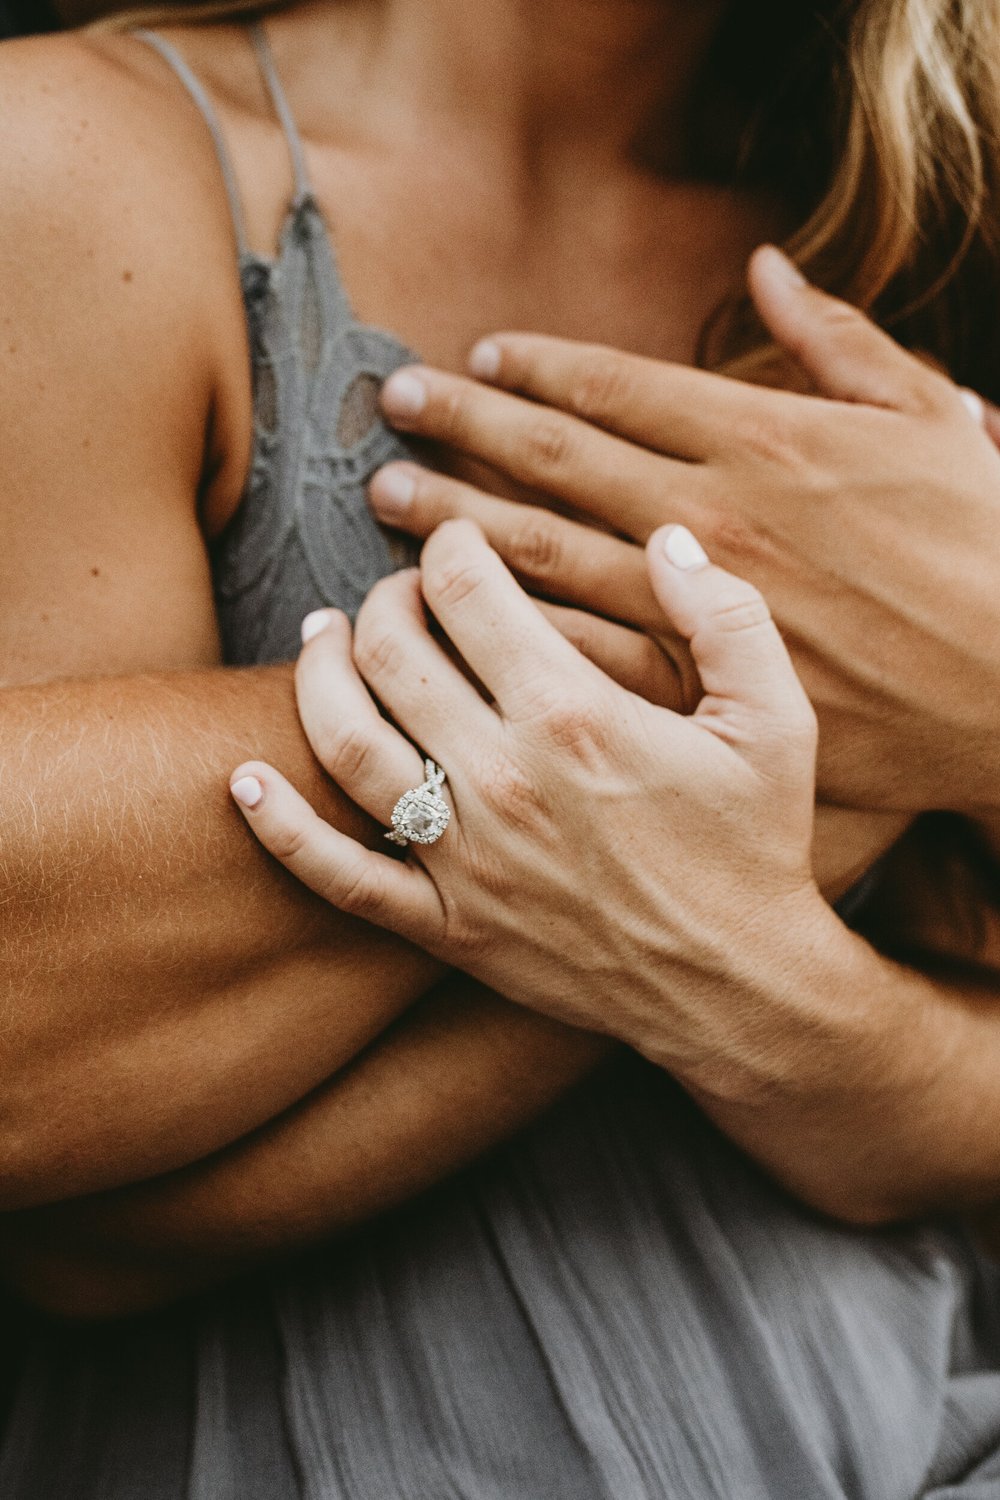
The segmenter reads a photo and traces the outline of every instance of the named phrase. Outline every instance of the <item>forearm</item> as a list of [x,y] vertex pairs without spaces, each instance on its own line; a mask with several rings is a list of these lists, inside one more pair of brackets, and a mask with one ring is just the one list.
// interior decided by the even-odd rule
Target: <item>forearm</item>
[[[847,986],[872,1012],[851,1036],[841,1036],[839,1045],[814,1051],[808,1067],[755,1099],[735,1101],[698,1097],[720,1127],[795,1194],[822,1211],[851,1222],[884,1223],[940,1210],[955,1211],[995,1201],[1000,1194],[1000,1151],[997,1128],[1000,1117],[1000,986],[938,983],[860,950],[855,959],[825,976],[831,999],[841,999]],[[878,1024],[873,1013],[884,1010],[885,1024]]]
[[[268,1257],[344,1231],[431,1186],[531,1119],[603,1057],[608,1043],[518,1010],[459,977],[420,1004],[351,1067],[285,1116],[209,1161],[131,1189],[7,1218],[4,1237],[6,1274],[32,1301],[74,1316],[114,1315],[180,1295]],[[806,963],[809,983],[791,987],[787,1015],[795,1018],[782,1048],[766,1048],[772,1065],[765,1089],[701,1099],[718,1123],[796,1194],[838,1217],[867,1222],[989,1196],[1000,1177],[989,1126],[992,1096],[999,1092],[1000,1000],[992,992],[932,980],[882,959],[848,933],[848,950],[812,955],[796,952],[788,970]],[[966,1108],[964,1135],[955,1138],[956,1100]],[[940,1066],[946,1045],[953,1065]]]
[[290,668],[240,672],[217,670],[15,688],[3,693],[0,741],[4,794],[0,815],[2,1041],[0,1045],[0,1202],[15,1207],[148,1177],[214,1152],[287,1108],[341,1066],[435,980],[441,969],[390,935],[345,918],[315,899],[261,851],[230,804],[227,775],[247,754],[272,753],[339,826],[373,839],[379,834],[322,776],[298,726]]
[[280,1119],[216,1157],[155,1181],[102,1196],[9,1216],[3,1225],[0,1259],[6,1277],[26,1298],[56,1313],[79,1317],[114,1316],[175,1298],[277,1254],[344,1232],[455,1172],[531,1120],[605,1056],[608,1044],[517,1009],[458,977],[413,1010],[346,1071]]
[[[250,753],[278,760],[325,817],[365,838],[381,836],[321,773],[299,729],[289,667],[59,683],[5,692],[0,737],[5,794],[0,820],[3,955],[0,990],[7,1019],[0,1048],[0,1205],[15,1208],[140,1181],[208,1155],[271,1119],[334,1073],[437,978],[439,967],[382,930],[351,921],[316,899],[264,854],[233,809],[226,789],[229,772]],[[890,836],[843,815],[829,813],[819,843],[837,879],[872,858]]]
[[[29,1299],[70,1316],[114,1315],[176,1297],[262,1260],[347,1230],[438,1182],[534,1117],[607,1054],[607,1041],[553,1023],[501,1000],[460,975],[415,1007],[351,1067],[280,1119],[210,1160],[126,1190],[7,1218],[4,1234],[5,1273]],[[873,822],[826,809],[820,823],[819,859],[837,893],[850,884],[858,867],[882,852],[890,831]]]
[[1000,1195],[1000,913],[937,827],[917,830],[890,858],[881,888],[863,919],[868,939],[832,923],[817,943],[800,943],[791,930],[770,944],[771,999],[784,1032],[764,1045],[771,1072],[747,1070],[729,1098],[698,1096],[715,1121],[799,1196],[837,1217],[874,1222],[989,1203]]

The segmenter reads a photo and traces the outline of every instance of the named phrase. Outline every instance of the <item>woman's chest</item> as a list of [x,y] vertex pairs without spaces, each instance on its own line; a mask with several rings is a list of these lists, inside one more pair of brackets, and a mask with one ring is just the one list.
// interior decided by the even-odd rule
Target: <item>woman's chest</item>
[[[607,344],[656,357],[690,362],[695,357],[703,327],[725,297],[742,284],[747,255],[760,240],[782,231],[772,207],[718,188],[656,181],[640,171],[568,164],[555,183],[539,172],[517,174],[458,148],[452,152],[312,150],[310,168],[317,201],[328,224],[342,284],[360,323],[387,329],[429,363],[460,369],[473,342],[488,331],[522,327],[558,336]],[[274,203],[260,202],[261,240],[268,243],[274,220]]]

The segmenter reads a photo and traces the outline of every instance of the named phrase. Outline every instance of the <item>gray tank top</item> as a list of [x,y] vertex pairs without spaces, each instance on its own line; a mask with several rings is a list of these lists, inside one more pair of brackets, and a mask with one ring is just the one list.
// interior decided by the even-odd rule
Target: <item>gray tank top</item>
[[414,555],[406,542],[390,540],[375,521],[366,502],[365,487],[378,466],[412,454],[380,418],[377,401],[380,385],[394,369],[416,358],[394,336],[358,322],[341,282],[328,229],[311,188],[303,146],[261,25],[248,29],[263,80],[288,143],[295,187],[274,258],[257,254],[248,246],[240,188],[217,114],[203,86],[179,52],[162,35],[137,32],[175,72],[205,120],[216,149],[232,215],[252,361],[254,416],[253,452],[246,490],[238,511],[212,549],[212,566],[224,659],[232,665],[290,660],[298,654],[301,617],[316,607],[338,606],[353,616],[372,584]]

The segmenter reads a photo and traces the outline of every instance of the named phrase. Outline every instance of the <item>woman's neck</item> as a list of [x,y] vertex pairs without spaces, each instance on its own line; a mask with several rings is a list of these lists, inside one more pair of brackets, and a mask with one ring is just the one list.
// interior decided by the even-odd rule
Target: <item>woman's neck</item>
[[728,0],[339,0],[333,12],[330,0],[309,1],[294,14],[313,29],[322,61],[322,32],[336,14],[338,37],[349,27],[365,60],[364,69],[388,110],[441,118],[462,131],[492,137],[501,150],[541,169],[547,159],[564,158],[567,149],[620,157],[629,153],[653,117],[659,126],[679,119]]

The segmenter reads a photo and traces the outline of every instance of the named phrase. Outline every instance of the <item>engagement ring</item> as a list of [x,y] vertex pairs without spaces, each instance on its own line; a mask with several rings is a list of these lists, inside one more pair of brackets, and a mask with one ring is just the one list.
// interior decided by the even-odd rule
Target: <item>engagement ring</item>
[[445,772],[431,760],[427,759],[424,766],[426,779],[423,784],[404,793],[397,802],[391,816],[392,831],[385,835],[387,840],[404,847],[411,843],[426,845],[434,844],[445,832],[451,817],[451,810],[440,794],[445,781]]

